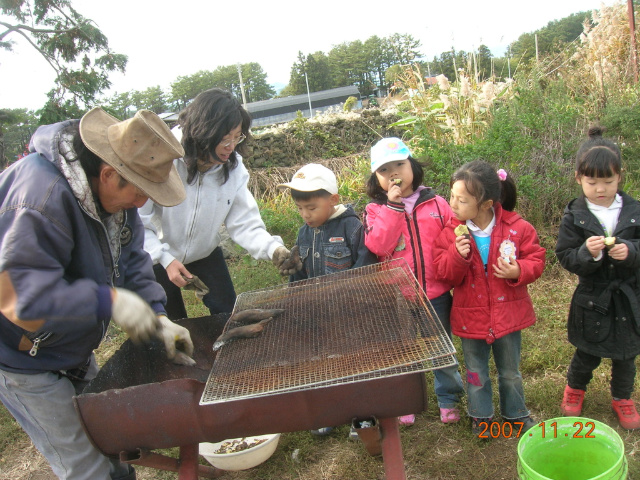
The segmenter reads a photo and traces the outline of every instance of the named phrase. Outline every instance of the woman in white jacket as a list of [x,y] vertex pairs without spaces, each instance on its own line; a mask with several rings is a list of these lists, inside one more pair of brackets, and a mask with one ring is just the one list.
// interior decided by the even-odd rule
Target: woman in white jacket
[[[186,200],[175,207],[161,207],[150,200],[139,210],[145,229],[145,249],[151,256],[157,281],[164,287],[168,298],[166,308],[169,319],[187,318],[187,314],[180,290],[195,274],[210,289],[202,300],[212,314],[232,311],[236,297],[232,281],[220,247],[220,227],[224,223],[231,239],[247,250],[255,259],[271,260],[278,269],[290,255],[280,237],[269,235],[261,218],[257,204],[247,186],[249,175],[242,161],[243,141],[250,136],[251,116],[230,92],[216,88],[201,92],[179,115],[179,127],[174,127],[174,134],[180,139],[185,152],[185,157],[174,161],[186,190]],[[294,274],[296,269],[279,272],[284,275]]]

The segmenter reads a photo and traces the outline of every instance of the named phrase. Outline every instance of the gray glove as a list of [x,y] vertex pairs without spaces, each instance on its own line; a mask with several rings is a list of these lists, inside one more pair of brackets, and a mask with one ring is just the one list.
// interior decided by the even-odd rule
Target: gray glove
[[[164,315],[159,315],[158,318],[160,325],[158,329],[155,333],[156,337],[163,341],[167,353],[167,357],[171,360],[175,360],[177,352],[178,354],[180,352],[176,350],[177,347],[185,353],[189,357],[193,355],[194,348],[189,331],[185,328],[171,321]],[[189,358],[191,365],[196,364],[193,360]]]
[[302,269],[303,264],[299,255],[299,248],[296,244],[290,252],[285,246],[277,247],[273,254],[272,259],[273,264],[278,268],[280,274],[284,276],[287,275],[292,275]]
[[131,340],[136,343],[141,341],[145,342],[149,340],[159,328],[160,324],[156,314],[149,304],[134,292],[121,288],[114,288],[112,291],[112,320],[127,333]]

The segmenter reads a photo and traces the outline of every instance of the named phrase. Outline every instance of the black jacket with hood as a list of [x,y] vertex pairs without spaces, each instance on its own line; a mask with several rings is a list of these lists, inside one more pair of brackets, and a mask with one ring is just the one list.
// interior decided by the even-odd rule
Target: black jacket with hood
[[572,200],[565,209],[557,241],[556,254],[562,266],[579,277],[579,283],[572,298],[568,322],[568,337],[570,342],[580,350],[599,357],[617,359],[628,359],[637,356],[640,352],[640,203],[623,192],[618,192],[622,198],[622,207],[614,234],[617,243],[625,243],[629,250],[628,258],[621,261],[613,259],[603,250],[601,258],[595,261],[584,243],[589,237],[606,235],[595,215],[589,211],[584,196]]

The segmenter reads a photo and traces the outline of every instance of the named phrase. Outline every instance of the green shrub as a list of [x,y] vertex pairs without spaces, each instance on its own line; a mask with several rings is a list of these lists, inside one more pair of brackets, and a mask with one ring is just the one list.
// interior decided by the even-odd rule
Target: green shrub
[[274,197],[258,200],[258,204],[260,208],[260,213],[268,232],[272,234],[281,236],[286,245],[290,246],[294,244],[296,239],[298,230],[302,224],[302,221],[294,203],[287,190],[288,202],[282,193],[279,194]]
[[343,109],[344,112],[348,112],[352,110],[354,108],[358,101],[356,97],[352,96],[351,96],[349,97],[348,97],[344,104]]

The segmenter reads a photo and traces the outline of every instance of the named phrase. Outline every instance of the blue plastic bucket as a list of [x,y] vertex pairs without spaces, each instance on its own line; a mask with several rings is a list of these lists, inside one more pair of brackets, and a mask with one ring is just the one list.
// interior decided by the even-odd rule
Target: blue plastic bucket
[[523,480],[623,480],[627,478],[628,469],[626,460],[624,443],[615,430],[603,423],[592,419],[580,417],[562,417],[545,420],[522,435],[518,444],[518,477]]

